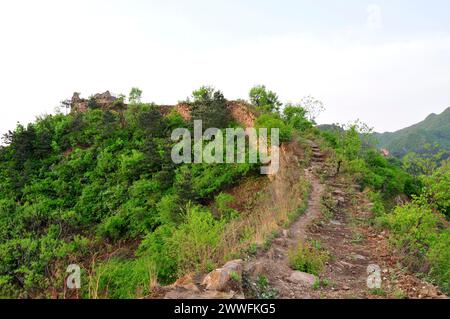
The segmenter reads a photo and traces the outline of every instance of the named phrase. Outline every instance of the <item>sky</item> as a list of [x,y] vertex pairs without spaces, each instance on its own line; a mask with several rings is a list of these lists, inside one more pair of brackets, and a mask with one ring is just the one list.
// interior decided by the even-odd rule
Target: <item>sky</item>
[[163,1],[125,0],[68,0],[62,1],[0,0],[0,135],[14,128],[17,122],[26,124],[43,114],[51,114],[62,100],[70,98],[75,90],[85,97],[108,90],[116,94],[127,94],[133,86],[144,90],[143,100],[163,104],[174,104],[190,95],[192,91],[202,85],[211,85],[223,91],[228,99],[247,98],[249,89],[255,85],[263,84],[277,93],[282,101],[296,103],[309,94],[322,101],[327,109],[318,119],[319,123],[347,123],[359,119],[380,132],[397,130],[423,120],[429,113],[440,113],[450,105],[450,0],[419,1],[415,0],[308,0],[297,1],[281,0],[167,0]]

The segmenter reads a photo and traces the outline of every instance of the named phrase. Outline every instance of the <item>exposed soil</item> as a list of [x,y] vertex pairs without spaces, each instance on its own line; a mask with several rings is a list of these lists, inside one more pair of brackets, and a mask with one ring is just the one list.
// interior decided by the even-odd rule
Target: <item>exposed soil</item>
[[[437,288],[405,270],[401,265],[401,254],[391,248],[387,239],[387,234],[371,226],[371,204],[357,186],[350,183],[343,178],[330,176],[331,169],[326,165],[326,156],[315,143],[311,143],[312,155],[311,165],[305,171],[305,177],[312,184],[307,210],[289,228],[281,231],[281,236],[273,240],[268,249],[260,249],[258,253],[243,262],[242,289],[234,289],[226,291],[208,291],[202,284],[203,276],[187,276],[172,286],[163,288],[156,294],[155,298],[215,298],[219,299],[242,298],[322,299],[387,298],[448,298]],[[321,248],[329,257],[322,272],[311,283],[311,275],[295,272],[289,265],[289,252],[303,242],[320,243]],[[368,276],[368,268],[371,264],[379,267],[382,281],[381,289],[369,289],[367,284]],[[285,187],[283,197],[296,196]],[[293,280],[293,273],[300,275],[301,280]],[[258,183],[249,183],[249,189],[256,188]],[[271,180],[271,184],[276,184],[276,178]],[[264,283],[261,288],[261,277]]]
[[[276,293],[278,298],[292,299],[329,298],[337,299],[348,298],[446,298],[438,289],[402,269],[399,258],[389,246],[385,234],[374,229],[367,223],[372,213],[368,213],[370,204],[356,187],[334,178],[326,178],[323,184],[318,174],[326,170],[324,156],[316,145],[312,145],[313,155],[311,167],[305,170],[305,174],[312,184],[312,190],[307,211],[287,230],[283,231],[283,236],[274,240],[270,248],[246,264],[250,285],[255,285],[257,275],[266,277],[272,290]],[[288,252],[297,246],[299,242],[312,241],[320,242],[323,249],[329,254],[330,258],[316,285],[293,282],[290,277],[293,272],[289,265]],[[382,285],[381,289],[371,290],[367,285],[369,265],[377,265],[381,268]],[[324,196],[330,198],[334,205],[328,214],[323,214],[322,200]]]

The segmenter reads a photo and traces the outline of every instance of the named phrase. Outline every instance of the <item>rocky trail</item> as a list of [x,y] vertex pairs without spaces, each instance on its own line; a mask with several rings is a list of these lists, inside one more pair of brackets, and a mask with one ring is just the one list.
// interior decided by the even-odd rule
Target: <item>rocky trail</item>
[[[332,177],[323,177],[326,170],[326,156],[315,143],[311,143],[312,157],[311,164],[305,171],[305,177],[311,182],[311,191],[307,210],[287,229],[282,230],[279,237],[274,239],[268,249],[259,251],[256,255],[245,260],[230,261],[223,267],[212,272],[204,277],[190,278],[183,278],[163,293],[165,298],[173,299],[192,298],[263,298],[308,299],[330,298],[334,299],[351,298],[447,298],[436,287],[423,281],[401,267],[400,258],[389,247],[385,233],[374,229],[368,222],[371,216],[370,210],[371,204],[355,185],[348,184],[344,180]],[[324,268],[317,276],[303,272],[293,270],[290,266],[289,255],[299,244],[309,243],[320,248],[328,257]],[[369,290],[367,281],[372,270],[378,270],[382,288]]]

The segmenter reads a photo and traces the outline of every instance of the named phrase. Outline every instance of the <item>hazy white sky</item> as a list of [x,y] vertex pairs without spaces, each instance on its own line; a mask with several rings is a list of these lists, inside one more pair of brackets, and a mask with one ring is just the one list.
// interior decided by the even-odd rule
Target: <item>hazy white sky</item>
[[295,102],[307,95],[312,95],[324,102],[327,110],[319,119],[320,123],[345,123],[359,118],[379,131],[396,130],[422,120],[431,112],[439,113],[450,105],[450,0],[425,1],[413,0],[274,1],[240,0],[146,1],[134,0],[112,1],[78,0],[52,1],[0,0],[0,88],[1,100],[0,135],[13,128],[16,122],[28,123],[38,115],[52,112],[61,100],[71,97],[74,90],[86,97],[98,92],[128,93],[131,87],[136,86],[144,90],[144,100],[167,104],[186,98],[199,85],[208,84],[222,90],[228,99],[246,98],[249,90],[254,84],[264,84],[278,93],[282,100]]

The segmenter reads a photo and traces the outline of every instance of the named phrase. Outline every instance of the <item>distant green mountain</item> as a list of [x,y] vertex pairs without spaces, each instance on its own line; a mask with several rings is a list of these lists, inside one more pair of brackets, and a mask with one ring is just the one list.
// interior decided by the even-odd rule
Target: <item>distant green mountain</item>
[[335,124],[322,124],[317,126],[318,129],[325,132],[331,132],[342,131],[344,130],[341,125]]
[[434,145],[439,143],[440,149],[446,149],[450,150],[450,107],[440,114],[431,114],[423,121],[407,128],[391,133],[375,133],[374,136],[378,141],[378,146],[381,148],[388,149],[392,156],[402,157],[407,153],[413,151],[419,153],[426,152],[426,145],[429,144]]

